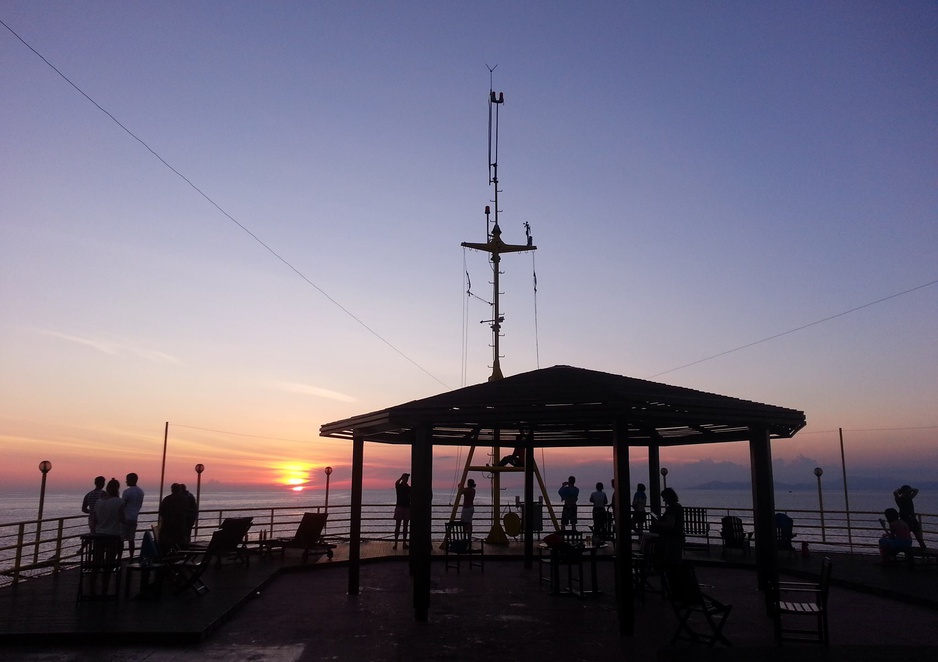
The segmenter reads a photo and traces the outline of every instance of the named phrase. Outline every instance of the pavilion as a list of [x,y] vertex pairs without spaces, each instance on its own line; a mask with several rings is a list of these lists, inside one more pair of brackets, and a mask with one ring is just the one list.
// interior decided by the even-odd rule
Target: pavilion
[[[791,437],[806,424],[804,412],[675,386],[569,366],[554,366],[475,385],[320,426],[320,436],[352,440],[353,452],[350,537],[349,594],[359,593],[361,514],[365,442],[411,445],[412,500],[411,545],[415,619],[427,621],[430,605],[431,497],[433,446],[499,445],[502,439],[522,438],[525,451],[524,499],[526,509],[534,502],[533,458],[535,448],[611,447],[614,468],[616,512],[629,512],[629,448],[639,446],[648,448],[649,468],[648,486],[654,510],[659,506],[659,453],[660,447],[744,441],[749,443],[752,480],[756,564],[759,588],[763,590],[779,575],[774,520],[775,505],[771,455],[771,439]],[[619,536],[615,556],[617,582],[616,593],[621,633],[634,633],[634,606],[631,578],[632,551],[628,536]],[[524,527],[524,565],[531,567],[534,557],[534,527]],[[532,521],[525,511],[523,521]]]

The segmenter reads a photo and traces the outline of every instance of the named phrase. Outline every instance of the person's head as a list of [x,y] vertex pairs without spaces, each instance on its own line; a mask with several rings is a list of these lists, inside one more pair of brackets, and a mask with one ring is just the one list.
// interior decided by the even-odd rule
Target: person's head
[[401,476],[401,480],[405,482],[410,479],[410,474],[408,473],[403,473]]
[[474,488],[476,487],[476,483],[473,478],[472,480],[471,478],[467,480],[467,486],[470,488]]
[[129,486],[136,486],[138,481],[138,475],[134,472],[126,474],[126,484]]
[[597,482],[596,485],[596,490],[601,491],[604,489],[604,486],[602,482]]
[[100,490],[105,488],[106,478],[103,476],[97,476],[94,480],[94,484],[96,489]]
[[569,476],[567,481],[570,486],[572,486],[574,485],[576,480],[574,476]]
[[180,484],[174,482],[171,486],[171,494],[178,494],[181,492],[181,488]]
[[113,497],[119,495],[120,486],[120,482],[115,478],[111,478],[107,483],[106,487],[106,491],[108,495]]
[[646,486],[642,483],[639,483],[637,486],[637,490],[640,491],[644,492],[646,490]]
[[902,485],[898,490],[899,494],[904,494],[910,492],[911,492],[912,488],[908,485]]
[[894,508],[887,508],[885,511],[885,517],[888,522],[893,522],[899,520],[899,515],[898,511]]
[[665,488],[661,493],[661,497],[664,502],[669,505],[674,504],[678,502],[678,496],[675,490],[671,488]]
[[182,493],[186,493],[188,491],[186,485],[184,484],[180,484],[180,490]]

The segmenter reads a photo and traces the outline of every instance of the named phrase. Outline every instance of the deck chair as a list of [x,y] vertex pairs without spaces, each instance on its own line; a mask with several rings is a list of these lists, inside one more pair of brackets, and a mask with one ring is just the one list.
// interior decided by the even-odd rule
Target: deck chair
[[166,565],[168,575],[174,587],[174,594],[180,594],[190,589],[198,595],[206,593],[210,590],[201,577],[210,564],[212,558],[219,557],[231,551],[230,535],[222,529],[215,530],[207,546],[167,554],[163,556],[163,561]]
[[[829,645],[828,620],[828,595],[832,570],[832,563],[830,558],[825,557],[822,562],[819,581],[815,583],[793,582],[780,582],[773,587],[773,613],[775,636],[777,642],[787,641],[814,641],[825,645]],[[790,625],[790,621],[797,618],[803,623],[805,619],[814,619],[814,627]],[[803,603],[794,599],[812,598]]]
[[304,513],[296,532],[292,538],[279,538],[269,542],[268,547],[279,547],[282,554],[285,548],[303,549],[302,558],[304,564],[311,554],[325,554],[329,559],[333,558],[336,545],[328,543],[324,540],[322,533],[328,517],[327,513]]
[[90,535],[81,535],[79,582],[76,603],[88,600],[105,600],[116,599],[119,593],[122,572],[121,563],[123,548],[123,539],[118,535]]
[[[544,539],[546,544],[539,547],[539,581],[549,583],[551,595],[568,594],[582,594],[583,584],[583,535],[581,531],[569,530],[560,530]],[[566,586],[561,583],[562,567],[567,569]],[[548,570],[547,578],[543,575],[545,566]]]
[[751,544],[753,532],[745,532],[741,518],[734,516],[726,516],[722,518],[722,528],[721,532],[722,544],[722,555],[725,559],[727,549],[742,549],[744,558],[751,556]]
[[660,560],[657,555],[658,536],[651,534],[641,534],[639,542],[639,549],[632,556],[632,576],[635,593],[644,604],[647,592],[663,593],[662,588],[654,586],[650,580],[654,577],[660,577]]
[[[674,563],[666,566],[663,572],[667,598],[671,604],[678,621],[678,627],[671,640],[672,645],[680,639],[696,643],[703,643],[713,647],[718,641],[727,646],[732,645],[721,632],[732,609],[732,605],[725,604],[702,591],[693,568],[689,563]],[[691,618],[696,614],[703,616],[707,626],[706,631],[702,628],[696,629],[692,627]]]
[[247,534],[253,522],[253,517],[226,517],[217,531],[221,534],[221,540],[209,554],[209,546],[204,543],[191,543],[180,545],[170,556],[192,556],[205,554],[214,559],[219,566],[225,561],[235,561],[247,565],[251,564],[246,543]]
[[445,523],[445,542],[444,546],[445,564],[445,569],[455,568],[459,574],[461,567],[461,561],[464,556],[468,557],[470,571],[473,566],[479,566],[484,573],[484,544],[481,539],[470,536],[465,521],[450,521]]
[[794,548],[792,544],[792,539],[798,535],[793,532],[793,521],[787,514],[781,513],[775,513],[775,520],[777,547],[778,550],[787,550],[789,555],[792,556],[794,552]]

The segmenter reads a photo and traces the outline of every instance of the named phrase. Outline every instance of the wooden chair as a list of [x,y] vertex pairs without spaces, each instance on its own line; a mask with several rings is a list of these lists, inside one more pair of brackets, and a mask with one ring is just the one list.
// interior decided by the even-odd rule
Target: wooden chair
[[722,555],[725,559],[727,549],[742,549],[744,557],[749,557],[751,554],[751,543],[753,536],[753,532],[745,532],[741,518],[734,516],[726,516],[722,518],[722,528],[721,532],[722,546]]
[[[702,591],[693,568],[689,563],[674,563],[666,566],[663,571],[667,599],[671,604],[678,621],[678,627],[671,640],[672,645],[679,639],[715,646],[717,640],[727,646],[732,645],[721,632],[732,609],[732,605],[725,604]],[[695,614],[700,614],[708,626],[706,630],[692,628],[691,617]]]
[[232,551],[230,538],[223,529],[215,530],[207,546],[167,554],[162,557],[166,567],[167,573],[174,586],[174,594],[180,594],[189,589],[193,590],[198,596],[208,592],[209,588],[201,578],[213,557],[219,557]]
[[787,550],[789,555],[792,556],[794,552],[794,548],[792,542],[793,538],[797,536],[793,531],[793,521],[787,514],[781,513],[775,513],[775,520],[777,547],[778,550]]
[[450,521],[445,523],[446,537],[444,543],[445,569],[455,568],[459,573],[461,569],[461,563],[463,556],[468,556],[470,571],[473,566],[479,566],[484,573],[484,544],[482,540],[470,536],[465,522],[460,521]]
[[79,582],[76,602],[91,600],[105,600],[116,599],[119,594],[122,573],[121,564],[123,549],[123,539],[118,535],[101,535],[87,534],[81,536]]
[[224,561],[233,561],[250,565],[250,560],[246,543],[248,531],[251,527],[253,522],[253,517],[232,517],[225,518],[217,532],[221,534],[219,543],[208,554],[210,544],[198,543],[184,544],[179,546],[175,551],[182,554],[191,556],[201,554],[206,554],[210,557],[215,558],[217,565],[221,565]]
[[[773,613],[775,636],[777,642],[788,641],[814,641],[825,645],[829,645],[828,618],[828,595],[832,570],[832,563],[830,558],[825,557],[822,562],[819,581],[815,583],[795,582],[780,582],[773,587]],[[815,620],[814,627],[789,625],[789,621],[796,618]],[[794,596],[813,598],[805,602],[785,600]]]
[[[557,536],[556,544],[547,544],[539,547],[539,581],[549,583],[551,595],[568,594],[582,594],[583,588],[583,535],[581,531],[569,530],[561,530],[550,535]],[[565,566],[567,570],[567,578],[565,587],[561,582],[561,570]],[[549,573],[545,579],[543,570],[546,565]]]
[[661,586],[656,587],[650,581],[652,577],[660,577],[660,560],[656,555],[659,538],[652,534],[642,534],[639,543],[639,550],[632,554],[632,576],[635,593],[644,604],[646,592],[652,592],[664,594]]
[[263,544],[269,549],[280,547],[282,553],[285,548],[299,549],[303,550],[302,559],[303,563],[307,562],[310,555],[315,554],[320,555],[325,554],[329,559],[333,558],[336,545],[327,543],[323,537],[323,533],[328,517],[327,513],[304,513],[296,532],[292,538],[281,538],[267,541]]
[[[702,538],[706,539],[705,548],[708,555],[710,554],[710,527],[707,510],[699,507],[683,507],[684,531],[685,539],[689,537]],[[691,546],[685,542],[685,547]]]

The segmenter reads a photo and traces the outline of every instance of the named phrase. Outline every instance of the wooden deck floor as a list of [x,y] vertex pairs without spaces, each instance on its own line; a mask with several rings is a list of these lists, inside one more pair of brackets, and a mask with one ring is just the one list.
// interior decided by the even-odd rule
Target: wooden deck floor
[[[249,565],[229,564],[207,570],[203,578],[211,590],[200,596],[190,591],[176,595],[165,589],[160,599],[146,600],[124,599],[123,587],[118,601],[76,603],[78,570],[67,570],[56,575],[34,579],[0,590],[0,644],[34,643],[39,638],[49,645],[91,643],[147,645],[188,644],[200,642],[215,631],[281,572],[320,572],[341,573],[348,557],[348,545],[339,545],[332,560],[322,557],[313,562],[302,564],[299,551],[288,550],[285,555],[253,556]],[[880,568],[870,556],[833,555],[834,559],[834,584],[843,587],[938,610],[938,564],[918,563],[911,567]],[[407,557],[407,549],[392,550],[390,542],[378,541],[362,545],[362,559],[374,561]],[[804,558],[798,556],[780,558],[785,572],[803,576],[815,575],[820,564],[820,555]],[[710,556],[695,551],[693,560],[703,565],[745,568],[748,564],[736,553],[730,553],[726,561],[722,560],[718,549],[713,549]],[[521,545],[513,543],[507,546],[486,546],[487,559],[509,558],[521,561]],[[136,591],[139,577],[134,577],[131,597]]]

